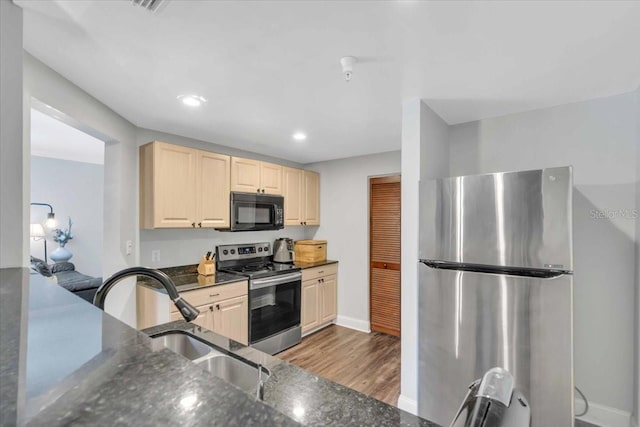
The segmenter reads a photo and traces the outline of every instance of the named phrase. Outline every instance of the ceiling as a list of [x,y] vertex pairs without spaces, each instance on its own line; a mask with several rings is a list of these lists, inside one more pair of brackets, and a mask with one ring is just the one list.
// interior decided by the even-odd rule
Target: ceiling
[[[402,101],[420,97],[448,123],[453,124],[632,91],[640,85],[640,2],[584,1],[555,2],[295,1],[170,1],[155,15],[125,1],[56,1],[14,0],[25,9],[24,49],[138,126],[218,143],[304,163],[400,149]],[[198,110],[181,105],[175,97],[189,92],[204,96],[209,101]],[[344,80],[339,60],[348,54],[361,58],[349,83]],[[309,134],[305,142],[294,142],[291,135],[298,130]]]
[[104,142],[93,137],[35,109],[31,109],[31,155],[96,164],[104,164]]

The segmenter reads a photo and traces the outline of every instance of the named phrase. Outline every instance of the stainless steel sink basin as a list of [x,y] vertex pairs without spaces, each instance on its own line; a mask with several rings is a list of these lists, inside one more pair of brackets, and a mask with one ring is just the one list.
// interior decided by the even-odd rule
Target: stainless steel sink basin
[[[224,354],[215,354],[210,357],[195,362],[214,375],[225,380],[235,385],[239,388],[250,393],[261,393],[260,387],[262,383],[268,379],[270,375],[266,369],[246,363],[235,358]],[[260,370],[260,376],[257,374]]]
[[173,332],[162,335],[152,337],[152,345],[155,350],[163,347],[167,348],[180,355],[190,360],[195,360],[203,357],[211,353],[213,350],[210,346],[184,333],[174,332]]
[[246,392],[256,394],[261,400],[263,391],[263,383],[271,376],[267,369],[246,360],[230,356],[220,349],[211,344],[206,343],[183,331],[170,331],[152,337],[152,348],[156,350],[167,348],[188,359],[212,374],[236,386]]

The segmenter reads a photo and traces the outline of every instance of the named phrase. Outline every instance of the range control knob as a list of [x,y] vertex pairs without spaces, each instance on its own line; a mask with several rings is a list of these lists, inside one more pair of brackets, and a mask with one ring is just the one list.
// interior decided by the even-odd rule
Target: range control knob
[[267,246],[266,247],[265,245],[264,250],[266,253],[269,249],[269,247]]
[[231,254],[235,254],[236,250],[235,252],[235,249],[231,249],[230,252]]
[[258,252],[262,252],[263,248],[262,250],[262,247],[259,247],[258,250]]
[[228,250],[224,249],[226,250],[223,250],[223,254],[226,255],[228,255]]

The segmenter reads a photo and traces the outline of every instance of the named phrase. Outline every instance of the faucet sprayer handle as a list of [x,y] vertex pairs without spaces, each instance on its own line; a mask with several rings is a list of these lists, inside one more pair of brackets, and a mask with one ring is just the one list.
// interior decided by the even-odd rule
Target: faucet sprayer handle
[[178,309],[181,314],[188,323],[196,319],[199,314],[199,310],[194,307],[189,303],[183,299],[179,296],[177,299],[173,300],[174,304]]

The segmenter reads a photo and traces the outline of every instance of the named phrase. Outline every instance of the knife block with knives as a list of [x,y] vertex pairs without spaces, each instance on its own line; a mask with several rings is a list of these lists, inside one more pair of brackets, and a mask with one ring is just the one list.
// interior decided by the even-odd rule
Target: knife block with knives
[[214,256],[211,252],[207,252],[202,258],[199,263],[197,268],[198,274],[205,276],[210,276],[215,275],[215,265]]

